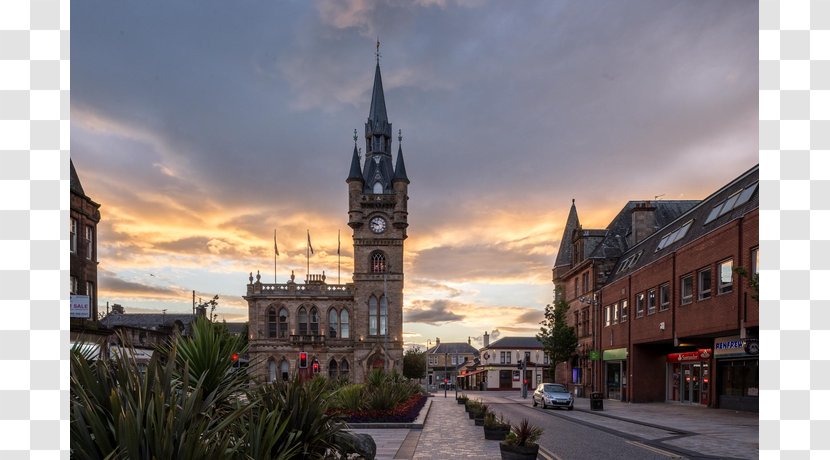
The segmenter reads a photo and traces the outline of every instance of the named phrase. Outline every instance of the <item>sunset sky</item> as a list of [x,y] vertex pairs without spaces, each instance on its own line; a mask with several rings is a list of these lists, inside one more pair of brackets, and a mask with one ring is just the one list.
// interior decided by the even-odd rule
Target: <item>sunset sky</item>
[[405,248],[404,332],[408,343],[459,341],[495,330],[501,335],[535,335],[545,305],[552,300],[551,270],[572,197],[585,228],[604,228],[629,199],[701,199],[758,162],[758,5],[750,0],[489,2],[473,0],[261,2],[89,0],[72,4],[71,154],[86,193],[102,205],[98,247],[100,304],[121,303],[128,312],[190,312],[192,289],[204,298],[220,295],[219,316],[231,322],[248,320],[244,294],[249,272],[260,270],[264,282],[274,282],[273,230],[278,238],[277,280],[284,283],[292,271],[302,280],[306,269],[306,228],[316,251],[310,260],[311,273],[326,272],[329,282],[337,282],[337,232],[342,234],[342,282],[351,282],[352,252],[346,205],[353,130],[362,133],[369,109],[378,36],[387,112],[394,132],[401,129],[409,179],[409,235]]

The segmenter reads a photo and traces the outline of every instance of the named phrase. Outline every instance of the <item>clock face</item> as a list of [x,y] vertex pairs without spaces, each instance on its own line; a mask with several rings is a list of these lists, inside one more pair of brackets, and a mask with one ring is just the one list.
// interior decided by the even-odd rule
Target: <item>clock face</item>
[[378,234],[384,232],[386,228],[386,221],[381,217],[373,217],[370,222],[370,227],[371,231]]

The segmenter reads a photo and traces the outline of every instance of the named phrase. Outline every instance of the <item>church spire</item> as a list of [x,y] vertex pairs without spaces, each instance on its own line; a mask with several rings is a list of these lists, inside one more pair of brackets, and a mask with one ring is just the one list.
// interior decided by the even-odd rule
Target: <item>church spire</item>
[[379,62],[377,62],[375,72],[371,103],[369,116],[369,120],[377,124],[388,123],[381,74],[379,66]]
[[363,168],[364,193],[385,194],[392,193],[392,181],[394,174],[391,149],[392,143],[392,126],[388,121],[381,75],[379,65],[379,39],[377,45],[377,59],[369,115],[365,128],[366,153]]
[[401,143],[402,139],[401,130],[399,129],[398,139],[399,143],[399,148],[398,153],[397,160],[394,173],[393,182],[399,181],[403,181],[408,184],[410,182],[407,176],[406,171],[402,150]]
[[360,157],[357,145],[357,140],[358,138],[357,131],[355,128],[353,137],[354,141],[354,147],[350,170],[347,182],[354,180],[363,180],[363,176],[361,172],[360,163]]
[[573,231],[580,227],[577,211],[575,204],[575,199],[572,199],[572,203],[563,232],[554,266],[555,267],[567,266],[571,264],[572,260],[572,244]]

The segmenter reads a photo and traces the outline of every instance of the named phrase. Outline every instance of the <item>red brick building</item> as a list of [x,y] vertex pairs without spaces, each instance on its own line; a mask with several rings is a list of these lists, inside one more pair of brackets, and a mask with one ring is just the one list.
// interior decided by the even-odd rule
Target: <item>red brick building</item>
[[[595,345],[601,353],[597,376],[606,397],[637,402],[669,401],[743,410],[758,410],[758,341],[759,309],[748,279],[757,272],[759,231],[758,210],[758,167],[755,166],[652,234],[628,248],[620,255],[597,296],[600,313]],[[747,271],[747,276],[737,275],[734,270],[739,267]]]

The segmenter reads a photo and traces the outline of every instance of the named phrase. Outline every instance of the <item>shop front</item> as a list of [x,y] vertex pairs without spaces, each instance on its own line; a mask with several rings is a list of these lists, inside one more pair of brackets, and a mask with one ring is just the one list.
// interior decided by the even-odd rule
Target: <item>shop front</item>
[[715,342],[714,355],[717,373],[717,389],[718,407],[726,409],[759,412],[759,375],[758,340],[753,338],[742,338],[738,336],[716,338]]
[[628,352],[627,348],[620,348],[616,349],[603,350],[603,359],[605,367],[605,394],[607,399],[613,399],[622,401],[626,401],[627,377],[627,362]]
[[711,376],[710,361],[712,354],[712,349],[707,348],[689,352],[671,353],[667,355],[667,401],[708,406]]

